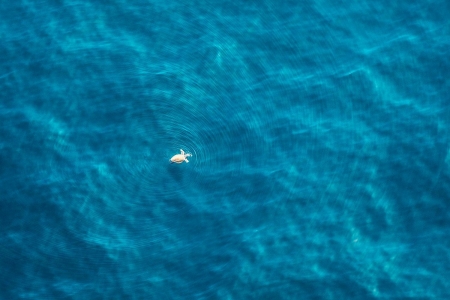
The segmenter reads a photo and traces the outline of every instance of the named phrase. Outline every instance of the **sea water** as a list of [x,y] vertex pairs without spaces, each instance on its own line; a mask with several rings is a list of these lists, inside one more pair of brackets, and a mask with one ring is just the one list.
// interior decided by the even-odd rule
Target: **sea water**
[[[247,1],[137,1],[16,0],[0,4],[0,240],[0,299],[450,299],[450,2],[446,1]],[[168,160],[182,149],[191,155],[189,163],[170,164]]]

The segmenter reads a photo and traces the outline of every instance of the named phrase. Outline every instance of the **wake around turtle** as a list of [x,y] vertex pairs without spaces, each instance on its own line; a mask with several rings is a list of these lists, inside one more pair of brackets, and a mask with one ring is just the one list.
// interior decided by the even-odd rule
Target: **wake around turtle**
[[187,164],[189,162],[187,158],[188,157],[193,156],[189,153],[186,153],[181,149],[180,148],[181,154],[177,154],[173,156],[170,160],[171,163],[178,163],[178,164],[183,162],[184,160]]

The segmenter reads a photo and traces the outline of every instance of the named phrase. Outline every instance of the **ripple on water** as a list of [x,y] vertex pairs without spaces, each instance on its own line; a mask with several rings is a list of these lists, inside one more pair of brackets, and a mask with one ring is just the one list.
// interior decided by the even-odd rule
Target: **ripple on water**
[[[120,145],[118,160],[119,168],[125,172],[118,172],[121,186],[128,190],[134,190],[139,189],[149,197],[153,195],[170,197],[187,190],[192,182],[208,176],[213,176],[219,172],[230,171],[234,174],[238,174],[245,168],[252,156],[256,146],[253,141],[255,137],[260,142],[259,147],[264,148],[255,123],[261,122],[255,119],[256,114],[235,114],[237,106],[230,97],[222,97],[214,98],[196,84],[192,84],[191,88],[183,90],[183,94],[178,97],[159,90],[146,105],[145,115],[146,121],[134,126],[133,131],[142,133],[134,139],[140,139],[134,146],[127,143]],[[188,164],[170,164],[169,160],[174,155],[180,153],[180,149],[192,154]]]

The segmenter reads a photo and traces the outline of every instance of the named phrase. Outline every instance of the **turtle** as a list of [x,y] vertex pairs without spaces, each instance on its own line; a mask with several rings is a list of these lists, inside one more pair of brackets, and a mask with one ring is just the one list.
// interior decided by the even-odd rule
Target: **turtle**
[[184,160],[187,164],[189,162],[187,158],[188,157],[193,156],[189,153],[185,153],[181,148],[180,150],[181,154],[177,154],[173,156],[170,160],[171,163],[182,163]]

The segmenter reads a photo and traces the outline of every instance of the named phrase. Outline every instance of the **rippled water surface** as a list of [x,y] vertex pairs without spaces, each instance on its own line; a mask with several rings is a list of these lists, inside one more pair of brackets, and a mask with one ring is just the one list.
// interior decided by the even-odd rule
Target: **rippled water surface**
[[[33,1],[17,0],[0,4],[0,229],[0,299],[321,299],[449,299],[450,269],[450,6],[448,1],[339,3],[332,1],[214,1]],[[192,155],[189,163],[170,164],[168,160],[182,149]]]

